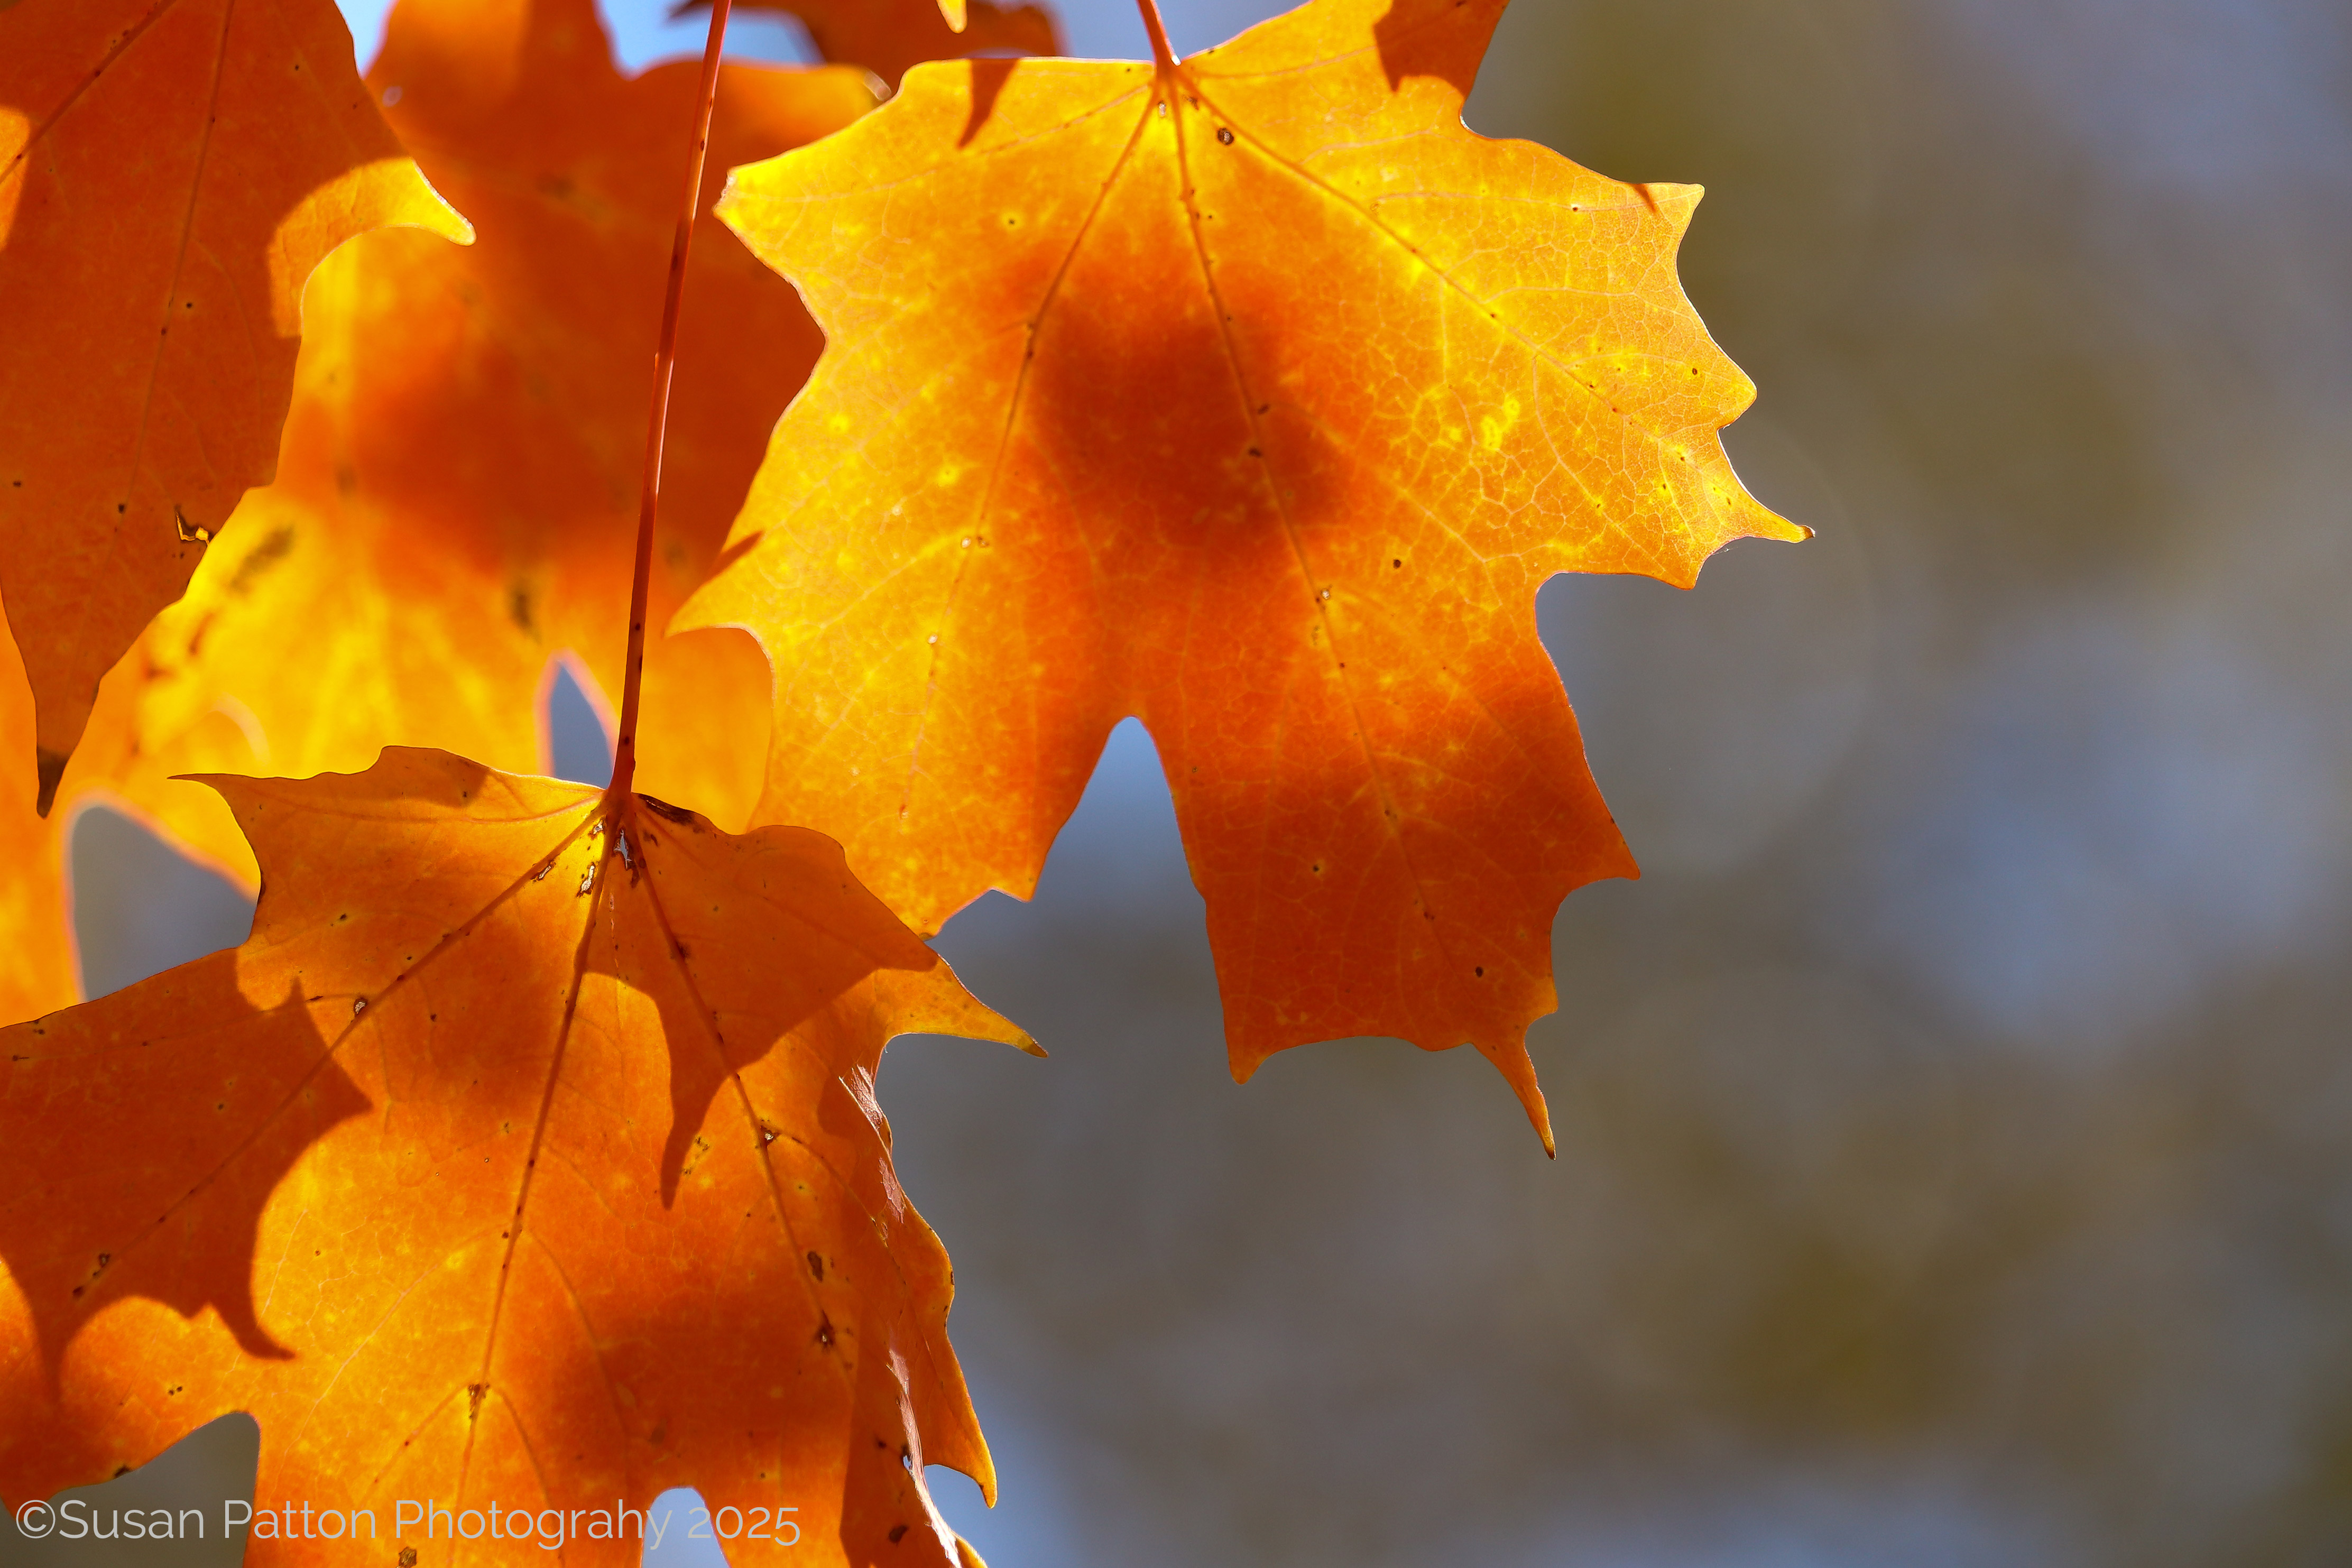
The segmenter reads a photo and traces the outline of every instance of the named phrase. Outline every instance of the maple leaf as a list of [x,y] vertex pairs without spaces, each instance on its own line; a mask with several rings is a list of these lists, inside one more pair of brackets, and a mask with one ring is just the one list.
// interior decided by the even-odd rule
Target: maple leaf
[[[924,1462],[955,1465],[993,1493],[989,1463],[944,1328],[951,1291],[947,1257],[898,1186],[872,1080],[887,1037],[919,1029],[1034,1045],[966,994],[941,962],[848,877],[837,846],[810,831],[770,826],[739,838],[656,800],[494,772],[438,752],[390,749],[368,773],[298,781],[215,778],[267,868],[252,940],[81,1007],[0,1033],[9,1140],[0,1149],[0,1489],[19,1499],[106,1477],[226,1410],[250,1411],[264,1434],[257,1501],[373,1510],[386,1562],[399,1499],[457,1509],[642,1509],[666,1487],[697,1485],[714,1506],[798,1508],[802,1562],[957,1561],[956,1544],[922,1489]],[[426,1562],[542,1562],[536,1542],[423,1542]],[[250,1561],[275,1565],[354,1561],[349,1543],[255,1539]],[[576,1541],[568,1562],[635,1563],[635,1541]]]
[[[404,233],[371,236],[339,251],[317,273],[276,482],[251,493],[189,587],[108,678],[89,740],[64,785],[121,798],[250,885],[251,854],[214,792],[173,778],[192,772],[308,773],[363,768],[384,742],[433,745],[522,773],[543,769],[533,711],[551,652],[570,648],[607,692],[619,690],[650,362],[678,198],[675,163],[698,79],[690,62],[619,76],[591,0],[405,0],[393,13],[369,82],[430,178],[477,218],[479,240],[461,250]],[[713,168],[703,190],[684,316],[651,602],[664,618],[709,572],[776,418],[815,360],[822,340],[793,291],[707,215],[723,175]],[[659,640],[649,652],[644,787],[740,828],[758,791],[770,674],[751,639],[729,631]],[[760,159],[828,133],[872,107],[860,72],[726,67],[712,129],[714,161]]]
[[290,388],[305,281],[321,258],[355,233],[407,225],[462,242],[470,231],[418,173],[358,81],[350,35],[331,0],[239,5],[233,0],[26,0],[0,9],[0,598],[26,663],[37,715],[37,768],[44,811],[84,725],[100,679],[159,608],[173,600],[247,486],[268,479]]
[[1535,633],[1534,592],[1554,572],[1642,572],[1687,586],[1707,553],[1738,536],[1804,537],[1746,495],[1717,435],[1754,394],[1691,311],[1673,264],[1697,189],[1619,184],[1539,147],[1473,135],[1459,110],[1503,0],[1318,0],[1182,63],[1128,64],[1045,60],[918,68],[895,100],[836,138],[737,174],[720,214],[804,296],[829,339],[824,359],[778,428],[729,547],[740,552],[674,623],[751,628],[776,666],[773,739],[758,819],[806,821],[841,838],[860,878],[924,931],[991,886],[1026,897],[1114,722],[1139,715],[1158,744],[1207,917],[1237,1079],[1280,1047],[1339,1035],[1393,1035],[1434,1050],[1470,1042],[1502,1068],[1549,1143],[1524,1031],[1554,1005],[1549,931],[1560,899],[1586,880],[1635,870],[1587,770],[1572,710]]

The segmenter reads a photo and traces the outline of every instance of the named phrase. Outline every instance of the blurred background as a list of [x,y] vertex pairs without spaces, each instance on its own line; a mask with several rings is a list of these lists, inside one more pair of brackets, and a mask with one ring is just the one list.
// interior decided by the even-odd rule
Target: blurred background
[[[1727,443],[1752,489],[1818,539],[1727,550],[1688,595],[1636,578],[1555,580],[1539,611],[1604,788],[1646,873],[1571,896],[1554,933],[1562,1008],[1532,1036],[1560,1142],[1548,1163],[1501,1082],[1475,1056],[1359,1040],[1286,1052],[1242,1089],[1228,1079],[1203,926],[1149,737],[1122,727],[1031,904],[987,898],[938,941],[975,992],[1033,1028],[1053,1060],[943,1039],[895,1044],[880,1080],[907,1188],[957,1260],[955,1337],[1003,1477],[1001,1506],[934,1470],[943,1508],[996,1566],[1451,1563],[1605,1568],[2342,1563],[2352,1559],[2352,11],[2330,0],[1517,0],[1466,116],[1621,178],[1706,184],[1682,275],[1714,334],[1763,390]],[[91,811],[76,830],[75,912],[92,994],[244,936],[248,906],[124,819]],[[558,771],[593,778],[607,764],[591,704],[562,685],[550,708]],[[1091,0],[1061,7],[1074,53],[1145,53],[1132,10]],[[699,50],[699,26],[662,27],[657,4],[611,3],[631,65]],[[231,1417],[122,1487],[181,1464],[251,1476],[252,1425]],[[1178,47],[1200,47],[1277,7],[1168,0]],[[738,41],[789,58],[793,26],[768,21]],[[383,7],[347,4],[364,60]]]

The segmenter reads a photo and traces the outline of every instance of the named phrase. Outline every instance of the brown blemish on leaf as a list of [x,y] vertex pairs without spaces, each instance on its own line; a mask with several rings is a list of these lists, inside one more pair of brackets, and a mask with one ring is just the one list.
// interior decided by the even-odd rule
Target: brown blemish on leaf
[[693,826],[697,820],[696,813],[640,793],[636,797],[645,807],[676,825]]
[[296,531],[291,525],[280,524],[270,531],[241,559],[225,591],[232,596],[242,598],[249,595],[255,585],[289,555],[296,542]]

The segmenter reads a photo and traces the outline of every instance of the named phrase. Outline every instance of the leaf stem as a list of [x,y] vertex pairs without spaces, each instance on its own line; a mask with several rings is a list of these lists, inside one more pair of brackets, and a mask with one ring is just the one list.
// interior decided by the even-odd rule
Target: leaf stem
[[663,450],[675,364],[677,337],[692,234],[698,209],[718,85],[722,47],[732,0],[715,0],[708,33],[689,165],[670,262],[663,317],[655,362],[654,391],[648,426],[632,584],[629,629],[623,688],[623,700],[608,795],[625,798],[634,780],[653,546]]
[[1154,58],[1163,76],[1174,70],[1176,61],[1155,0],[1137,0],[1152,47]]

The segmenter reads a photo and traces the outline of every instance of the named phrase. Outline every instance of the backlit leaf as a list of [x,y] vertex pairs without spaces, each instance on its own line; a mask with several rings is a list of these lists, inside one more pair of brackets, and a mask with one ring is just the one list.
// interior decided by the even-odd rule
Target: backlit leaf
[[780,426],[730,545],[742,553],[688,604],[677,625],[748,626],[776,665],[774,735],[759,819],[808,821],[840,837],[861,878],[922,931],[992,886],[1025,896],[1115,722],[1139,715],[1157,741],[1207,915],[1237,1077],[1282,1047],[1342,1035],[1395,1035],[1433,1050],[1472,1042],[1505,1071],[1540,1131],[1547,1121],[1522,1037],[1553,1005],[1549,926],[1571,888],[1634,868],[1590,777],[1568,700],[1535,635],[1534,593],[1554,572],[1642,572],[1687,586],[1708,553],[1739,536],[1802,537],[1742,489],[1717,434],[1753,396],[1682,295],[1673,258],[1699,192],[1612,182],[1533,144],[1483,140],[1461,125],[1461,107],[1503,0],[1318,0],[1180,65],[992,60],[917,68],[893,102],[839,136],[737,174],[720,213],[802,291],[828,337],[824,358]]
[[45,804],[84,727],[100,679],[159,608],[176,598],[247,488],[269,479],[292,380],[305,283],[317,263],[353,234],[405,225],[462,241],[468,227],[419,175],[356,78],[350,35],[331,0],[24,0],[0,9],[0,598],[26,663],[37,712],[38,770]]
[[[698,68],[677,63],[626,80],[615,71],[591,0],[405,0],[393,14],[370,83],[435,183],[476,215],[480,238],[465,250],[403,233],[371,237],[330,258],[310,289],[309,326],[276,483],[252,493],[192,584],[109,678],[89,742],[65,785],[119,793],[190,844],[250,879],[250,854],[212,791],[171,778],[192,770],[303,774],[364,768],[383,742],[431,744],[521,773],[544,771],[533,710],[551,653],[572,649],[606,693],[619,692],[650,372]],[[664,617],[709,571],[773,422],[813,363],[821,342],[794,292],[706,216],[691,256],[653,577],[653,609]],[[740,828],[757,790],[769,672],[751,640],[730,631],[655,640],[647,664],[643,786]],[[761,157],[828,133],[872,105],[859,72],[728,67],[718,99],[705,214],[729,162]]]
[[[394,1561],[396,1503],[430,1498],[449,1510],[644,1508],[663,1489],[691,1484],[716,1506],[796,1508],[803,1544],[735,1542],[734,1562],[956,1562],[955,1543],[921,1488],[925,1460],[993,1482],[946,1332],[949,1261],[897,1184],[873,1080],[884,1042],[905,1030],[950,1031],[1025,1045],[847,874],[837,847],[810,831],[770,826],[739,838],[658,801],[498,773],[441,752],[391,750],[368,773],[298,781],[215,778],[256,847],[266,880],[251,941],[79,1008],[0,1033],[0,1102],[12,1134],[0,1150],[0,1490],[15,1500],[108,1477],[226,1410],[250,1411],[263,1433],[257,1500],[373,1510],[378,1543],[254,1540],[247,1561],[264,1565]],[[431,1564],[551,1562],[535,1540],[428,1541],[413,1526],[403,1538]],[[635,1541],[571,1543],[562,1562],[634,1564]]]

